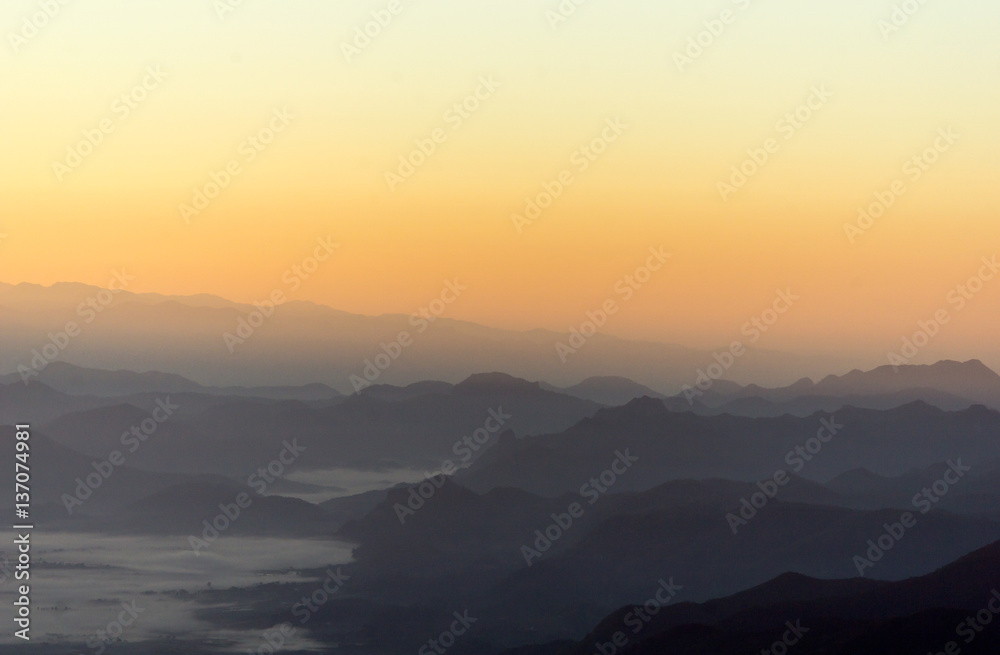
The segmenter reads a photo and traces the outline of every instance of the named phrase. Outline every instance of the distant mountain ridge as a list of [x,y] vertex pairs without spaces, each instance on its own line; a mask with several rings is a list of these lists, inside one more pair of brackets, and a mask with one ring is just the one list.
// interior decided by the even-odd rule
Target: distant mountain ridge
[[[597,403],[542,389],[540,385],[500,373],[476,374],[457,384],[421,383],[412,388],[375,387],[336,401],[324,403],[189,394],[171,396],[179,409],[131,459],[136,466],[166,472],[207,472],[238,476],[273,458],[276,446],[284,438],[298,438],[308,451],[298,466],[305,470],[356,468],[365,470],[419,468],[436,471],[447,461],[462,466],[500,442],[503,433],[534,434],[565,429],[600,408]],[[95,407],[86,406],[48,421],[44,426],[55,441],[95,457],[104,456],[112,449],[119,447],[120,435],[149,416],[150,405],[147,397],[124,396]],[[0,400],[9,387],[19,392],[25,387],[17,383],[0,387]],[[467,441],[476,433],[479,442]]]
[[[178,393],[185,392],[224,396],[254,397],[271,399],[326,400],[341,397],[340,393],[327,385],[318,383],[296,386],[237,387],[214,387],[202,385],[176,374],[153,371],[141,373],[125,370],[109,370],[82,367],[60,361],[52,361],[29,381],[41,383],[57,391],[70,395],[119,396],[153,392],[166,393]],[[22,383],[22,377],[17,372],[0,376],[0,384]]]
[[[495,383],[533,385],[543,389],[611,406],[619,406],[641,397],[665,399],[670,409],[712,415],[723,413],[751,416],[809,415],[818,411],[833,411],[844,406],[878,409],[888,409],[920,400],[946,410],[963,409],[977,403],[1000,409],[1000,376],[976,359],[963,363],[943,360],[932,365],[906,365],[893,371],[893,367],[881,367],[868,371],[856,370],[842,376],[829,375],[817,383],[806,377],[786,387],[767,388],[754,384],[743,386],[730,382],[720,382],[690,402],[682,395],[668,397],[642,384],[622,376],[594,376],[568,387],[559,387],[544,381],[529,382],[508,374],[494,373],[474,373],[460,381],[466,385],[486,384],[491,378]],[[105,397],[132,395],[139,393],[195,393],[220,396],[253,397],[277,400],[295,399],[307,402],[336,400],[342,396],[336,389],[321,383],[288,386],[220,387],[202,385],[180,375],[155,371],[140,373],[125,369],[111,370],[78,366],[55,360],[31,380],[66,394]],[[364,396],[388,399],[404,399],[432,393],[449,393],[457,384],[426,379],[403,386],[376,383],[360,391]],[[0,376],[0,385],[22,381],[17,372]]]
[[644,397],[665,398],[666,396],[628,378],[617,376],[595,376],[586,379],[575,385],[563,388],[556,387],[543,383],[543,388],[612,406],[622,405],[636,398]]
[[816,383],[806,377],[786,387],[768,388],[753,384],[740,387],[714,388],[704,393],[696,393],[694,397],[697,401],[710,407],[721,408],[737,404],[737,401],[754,399],[779,404],[793,404],[807,397],[824,398],[857,398],[866,397],[889,398],[896,396],[913,400],[926,396],[954,405],[962,402],[977,403],[1000,409],[1000,376],[978,359],[962,362],[943,360],[929,365],[882,366],[867,371],[855,370],[843,375],[828,375]]
[[[546,380],[563,387],[611,371],[654,389],[676,392],[696,377],[696,371],[712,361],[712,352],[672,344],[632,341],[599,333],[587,340],[587,346],[563,363],[554,346],[568,336],[548,330],[514,331],[487,327],[442,315],[432,323],[414,315],[359,316],[306,301],[287,301],[249,332],[243,327],[244,340],[228,348],[223,335],[233,334],[257,307],[210,296],[183,297],[121,291],[98,313],[80,306],[102,289],[82,284],[59,284],[48,287],[24,284],[0,286],[0,334],[4,334],[4,347],[0,354],[0,371],[14,372],[18,366],[30,366],[35,353],[73,321],[82,331],[57,358],[80,366],[169,372],[212,386],[282,386],[316,382],[327,384],[346,394],[355,391],[352,375],[374,384],[406,385],[428,379],[455,383],[484,370],[502,371],[523,379]],[[824,370],[818,359],[750,348],[735,373],[747,380],[780,383],[807,372]],[[381,368],[367,366],[404,332],[412,342],[390,366]]]

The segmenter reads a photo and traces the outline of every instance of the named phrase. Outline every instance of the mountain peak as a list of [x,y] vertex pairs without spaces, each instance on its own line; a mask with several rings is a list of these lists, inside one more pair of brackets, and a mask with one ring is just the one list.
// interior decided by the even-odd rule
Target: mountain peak
[[600,416],[612,420],[625,420],[637,418],[646,418],[665,415],[670,413],[662,399],[652,398],[647,395],[634,399],[622,406],[602,409],[594,417]]
[[499,372],[472,374],[454,387],[455,392],[464,393],[481,393],[486,392],[490,393],[507,392],[525,393],[542,390],[539,383],[529,381]]
[[959,365],[965,370],[972,372],[994,376],[999,375],[979,359],[971,359],[964,362],[960,362]]
[[623,405],[636,398],[645,396],[664,399],[663,395],[648,387],[627,377],[617,376],[592,376],[571,387],[555,390],[585,399],[609,405]]

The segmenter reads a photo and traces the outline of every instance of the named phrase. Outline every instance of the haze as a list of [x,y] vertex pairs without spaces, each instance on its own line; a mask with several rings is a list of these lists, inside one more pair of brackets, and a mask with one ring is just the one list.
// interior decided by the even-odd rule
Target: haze
[[[3,49],[0,82],[18,95],[0,108],[6,132],[0,182],[6,205],[0,224],[0,280],[48,285],[65,280],[104,286],[112,269],[124,268],[137,277],[129,291],[188,295],[207,292],[242,302],[264,299],[274,290],[357,314],[411,313],[437,296],[445,279],[459,278],[469,289],[446,316],[500,328],[568,331],[615,293],[615,285],[645,262],[648,249],[662,247],[673,256],[602,329],[605,334],[707,348],[727,345],[746,321],[768,308],[777,289],[789,289],[803,299],[758,345],[777,350],[858,352],[873,367],[942,308],[953,318],[914,361],[980,358],[997,367],[998,285],[988,281],[960,312],[947,299],[998,253],[996,162],[1000,6],[984,0],[926,4],[896,32],[879,29],[893,6],[854,0],[819,6],[788,0],[743,3],[589,2],[554,27],[546,14],[558,4],[512,1],[493,8],[450,0],[404,3],[380,36],[349,58],[342,47],[385,3],[296,2],[294,6],[249,1],[220,16],[211,1],[181,0],[130,3],[98,0],[65,5],[37,36]],[[234,158],[243,166],[229,187],[187,223],[178,209]],[[575,181],[520,234],[510,218],[566,169]],[[115,129],[61,182],[52,164],[66,160],[67,148],[108,118]],[[720,37],[680,71],[674,57],[725,8],[735,17]],[[772,137],[779,147],[742,187],[724,198],[718,184]],[[293,291],[282,278],[328,236],[342,247]],[[439,128],[447,138],[400,184],[389,184],[385,175]],[[844,229],[896,181],[906,189],[853,243]],[[627,126],[583,172],[573,154],[601,135],[609,118]],[[285,110],[294,117],[251,162],[240,147]],[[166,76],[128,113],[111,107],[158,65]],[[8,1],[5,21],[12,32],[38,7],[32,0]],[[778,122],[809,100],[816,110],[792,135]],[[447,112],[476,91],[483,98],[467,117]],[[932,166],[912,163],[937,147]]]

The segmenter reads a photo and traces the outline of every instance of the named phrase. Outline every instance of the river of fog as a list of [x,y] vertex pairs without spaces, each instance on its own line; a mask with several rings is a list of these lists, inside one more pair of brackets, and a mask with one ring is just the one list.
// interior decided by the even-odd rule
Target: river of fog
[[[213,588],[246,587],[262,583],[304,580],[289,569],[311,569],[350,562],[351,545],[331,540],[290,539],[224,536],[196,556],[185,537],[138,537],[72,533],[49,533],[37,529],[32,535],[31,591],[32,595],[32,642],[82,642],[118,619],[123,603],[133,603],[143,611],[121,637],[130,642],[165,636],[179,636],[201,640],[233,640],[233,651],[245,652],[245,648],[259,643],[260,630],[247,633],[219,630],[194,618],[195,610],[203,606],[172,592],[205,590],[210,583]],[[10,617],[16,585],[25,584],[7,576],[0,585],[0,605],[6,608],[2,616]],[[25,643],[12,636],[13,629],[0,631],[0,644]],[[0,550],[7,559],[15,558],[12,545],[2,544]],[[305,650],[316,645],[300,641],[288,646]]]

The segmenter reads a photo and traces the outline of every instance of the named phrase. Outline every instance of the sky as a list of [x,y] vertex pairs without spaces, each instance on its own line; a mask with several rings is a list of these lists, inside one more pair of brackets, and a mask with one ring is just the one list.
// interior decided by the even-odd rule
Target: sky
[[[188,295],[206,292],[249,303],[282,288],[290,296],[361,314],[409,313],[438,296],[445,280],[459,280],[469,288],[447,315],[502,328],[568,330],[611,297],[623,301],[617,285],[646,264],[651,247],[671,254],[667,264],[648,275],[602,330],[620,336],[712,348],[738,337],[741,325],[771,307],[778,289],[800,297],[761,345],[772,349],[888,352],[942,310],[950,319],[927,351],[964,358],[995,349],[1000,281],[982,261],[1000,254],[999,186],[1000,4],[985,0],[808,3],[797,0],[362,1],[170,0],[6,0],[0,13],[0,84],[8,95],[0,105],[4,157],[0,159],[0,282],[105,284],[110,271],[123,268],[136,277],[129,290]],[[293,291],[282,281],[286,272],[305,263],[322,237],[341,245]],[[529,212],[527,198],[547,206]]]

